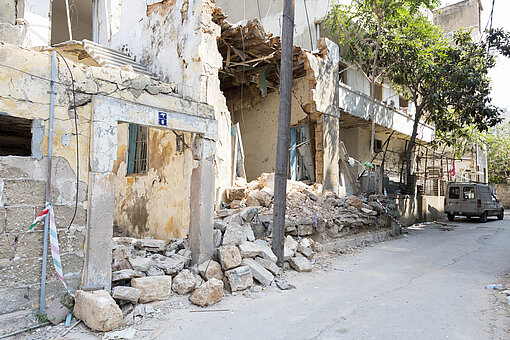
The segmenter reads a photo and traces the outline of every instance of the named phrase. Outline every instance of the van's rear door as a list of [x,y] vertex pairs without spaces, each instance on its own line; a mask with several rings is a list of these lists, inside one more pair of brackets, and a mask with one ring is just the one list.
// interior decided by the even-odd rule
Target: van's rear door
[[457,212],[457,213],[461,211],[460,209],[461,205],[460,206],[461,199],[460,186],[458,185],[450,185],[448,191],[447,203],[446,210],[450,212]]

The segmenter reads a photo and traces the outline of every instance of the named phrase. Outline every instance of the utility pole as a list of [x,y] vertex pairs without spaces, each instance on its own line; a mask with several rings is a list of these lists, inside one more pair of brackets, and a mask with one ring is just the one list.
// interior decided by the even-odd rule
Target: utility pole
[[277,257],[277,265],[283,268],[284,258],[284,244],[287,178],[290,141],[290,129],[292,86],[293,50],[294,10],[294,0],[284,0],[281,57],[280,88],[280,95],[278,128],[276,162],[274,192],[273,229],[272,249]]

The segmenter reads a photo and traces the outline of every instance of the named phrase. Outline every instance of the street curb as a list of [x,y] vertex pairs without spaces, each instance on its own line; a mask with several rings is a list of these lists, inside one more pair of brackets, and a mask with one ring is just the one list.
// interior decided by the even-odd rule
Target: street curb
[[337,250],[344,250],[349,247],[356,246],[364,246],[368,244],[381,242],[399,235],[401,234],[400,228],[396,228],[392,230],[379,232],[375,233],[371,233],[366,235],[347,238],[332,242],[328,243],[322,245],[323,251],[329,252]]

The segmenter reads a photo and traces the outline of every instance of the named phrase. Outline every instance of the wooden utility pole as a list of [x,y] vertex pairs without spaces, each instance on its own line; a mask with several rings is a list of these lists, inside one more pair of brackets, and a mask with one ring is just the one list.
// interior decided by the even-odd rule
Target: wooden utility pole
[[286,208],[286,192],[290,138],[291,101],[292,97],[293,40],[294,22],[294,0],[284,0],[282,39],[281,64],[280,81],[280,96],[278,126],[277,147],[275,176],[274,191],[273,230],[272,249],[277,257],[277,262],[278,266],[283,267],[284,259],[284,253],[285,214]]

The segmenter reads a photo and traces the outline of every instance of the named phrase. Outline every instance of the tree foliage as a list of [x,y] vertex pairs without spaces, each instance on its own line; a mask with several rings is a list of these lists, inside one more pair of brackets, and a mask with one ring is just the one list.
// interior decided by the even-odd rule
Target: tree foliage
[[485,140],[487,148],[488,168],[489,183],[502,183],[509,179],[510,179],[510,121],[508,123],[494,127],[488,130],[485,136]]
[[[484,41],[474,42],[469,31],[459,31],[451,38],[446,37],[443,31],[428,20],[418,9],[422,6],[432,7],[438,2],[402,1],[389,1],[389,5],[382,28],[383,33],[380,42],[379,60],[376,71],[393,84],[402,95],[415,103],[413,130],[405,153],[407,174],[411,171],[411,157],[417,136],[420,121],[427,122],[435,126],[437,133],[446,143],[457,143],[464,138],[469,138],[471,130],[485,131],[498,123],[500,110],[491,103],[489,70],[495,66],[494,50],[508,54],[509,34],[501,30],[492,30]],[[344,56],[350,61],[360,66],[363,71],[369,70],[370,64],[374,57],[374,15],[369,13],[371,8],[365,6],[368,1],[353,1],[354,5],[334,7],[328,18],[328,26],[345,51]]]

